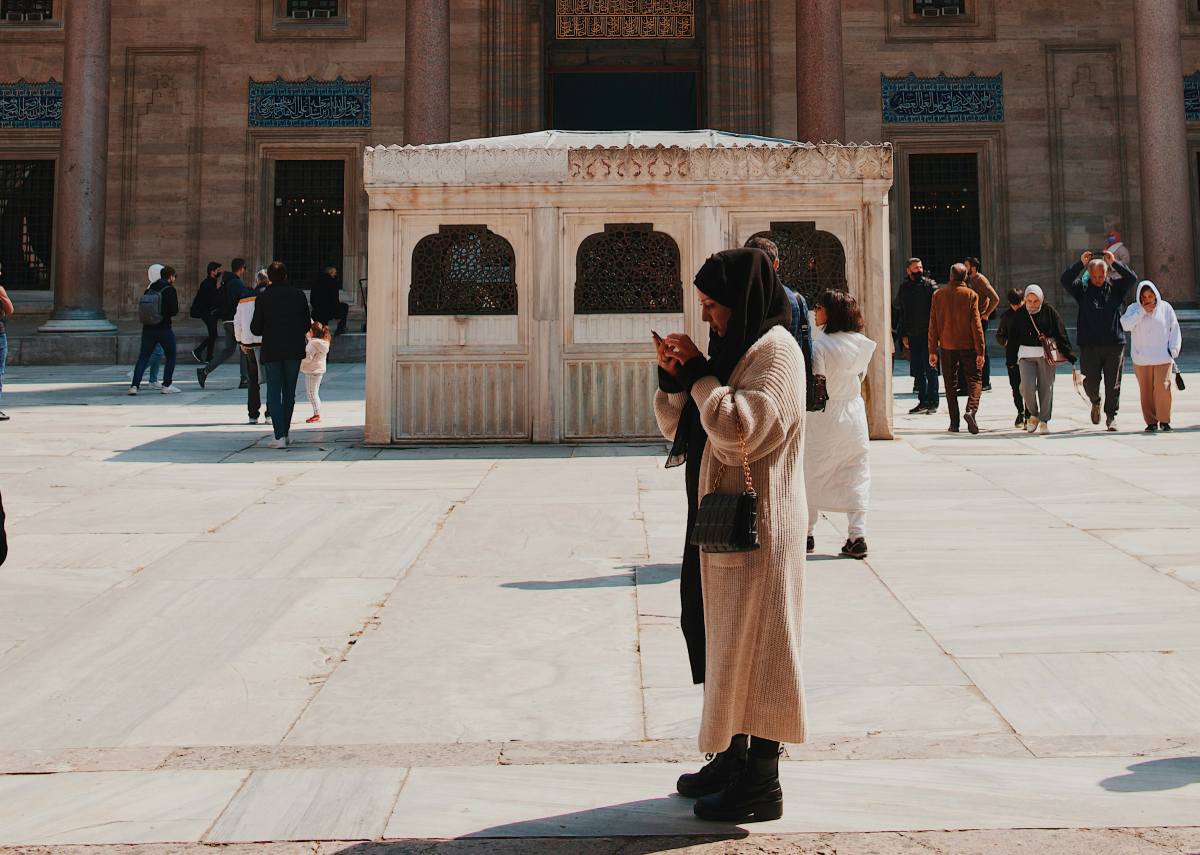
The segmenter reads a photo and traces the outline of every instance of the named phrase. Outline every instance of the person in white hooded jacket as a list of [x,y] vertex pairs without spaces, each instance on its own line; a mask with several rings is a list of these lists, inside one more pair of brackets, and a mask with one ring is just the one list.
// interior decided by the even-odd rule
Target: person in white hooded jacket
[[1140,390],[1140,401],[1147,432],[1170,431],[1172,400],[1172,368],[1181,350],[1182,340],[1181,329],[1175,312],[1171,304],[1162,299],[1157,287],[1150,280],[1143,280],[1138,285],[1136,302],[1130,304],[1121,319],[1121,326],[1131,334],[1132,359]]
[[860,560],[867,557],[866,520],[870,492],[869,437],[865,406],[861,393],[862,378],[876,349],[876,343],[862,334],[863,318],[854,298],[844,291],[828,290],[821,294],[815,305],[813,316],[813,373],[825,378],[828,400],[824,410],[807,414],[805,431],[804,470],[809,513],[807,551],[815,551],[814,529],[821,510],[846,513],[848,518],[847,539],[841,550],[841,555]]

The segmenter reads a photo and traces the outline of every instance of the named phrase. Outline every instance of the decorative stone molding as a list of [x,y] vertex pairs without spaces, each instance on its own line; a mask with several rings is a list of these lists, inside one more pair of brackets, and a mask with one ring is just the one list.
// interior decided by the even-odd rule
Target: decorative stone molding
[[296,127],[319,128],[371,128],[371,80],[347,81],[340,77],[333,81],[320,81],[310,78],[303,81],[286,81],[281,78],[268,82],[249,81],[248,122],[250,128],[285,128]]
[[31,83],[22,79],[15,83],[0,84],[0,129],[61,129],[63,97],[63,85],[53,79],[43,83]]
[[890,144],[836,145],[831,144],[765,143],[761,145],[696,147],[669,145],[640,146],[537,148],[492,148],[484,146],[442,147],[379,147],[366,149],[364,176],[367,188],[412,185],[463,185],[523,183],[564,184],[738,183],[791,181],[800,182],[827,182],[892,179],[892,152]]
[[918,77],[912,73],[901,77],[888,77],[881,74],[882,122],[886,124],[996,123],[1004,121],[1004,98],[1003,75],[979,76],[973,73],[967,76],[955,77],[940,74],[936,77]]

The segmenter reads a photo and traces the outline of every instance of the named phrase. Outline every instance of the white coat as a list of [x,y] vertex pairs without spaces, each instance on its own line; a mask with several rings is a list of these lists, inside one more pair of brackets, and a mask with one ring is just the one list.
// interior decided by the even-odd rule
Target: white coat
[[[1156,286],[1148,280],[1143,280],[1137,287],[1134,297],[1134,302],[1130,304],[1121,319],[1121,326],[1131,334],[1131,354],[1134,365],[1162,365],[1174,361],[1180,353],[1182,341],[1181,329],[1175,312],[1171,304],[1163,300]],[[1155,311],[1147,314],[1140,304],[1140,294],[1147,287],[1152,290],[1157,300]]]
[[855,512],[868,510],[870,485],[868,425],[861,390],[862,378],[876,349],[876,343],[859,333],[843,332],[830,335],[813,325],[813,373],[826,377],[826,387],[829,398],[825,411],[809,412],[806,424],[804,467],[808,504],[811,509],[838,512]]

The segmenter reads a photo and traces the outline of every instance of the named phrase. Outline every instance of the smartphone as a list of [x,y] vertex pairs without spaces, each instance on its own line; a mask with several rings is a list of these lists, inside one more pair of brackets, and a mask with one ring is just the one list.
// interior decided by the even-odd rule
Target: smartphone
[[656,330],[651,330],[652,335],[657,345],[663,345],[664,341],[660,334],[655,331]]

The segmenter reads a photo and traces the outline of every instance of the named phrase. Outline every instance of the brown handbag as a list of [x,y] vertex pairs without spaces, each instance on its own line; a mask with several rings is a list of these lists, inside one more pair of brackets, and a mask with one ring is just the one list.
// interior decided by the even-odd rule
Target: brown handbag
[[1034,320],[1033,316],[1031,313],[1029,316],[1035,332],[1042,347],[1045,361],[1053,368],[1068,361],[1062,354],[1056,338],[1043,335]]

